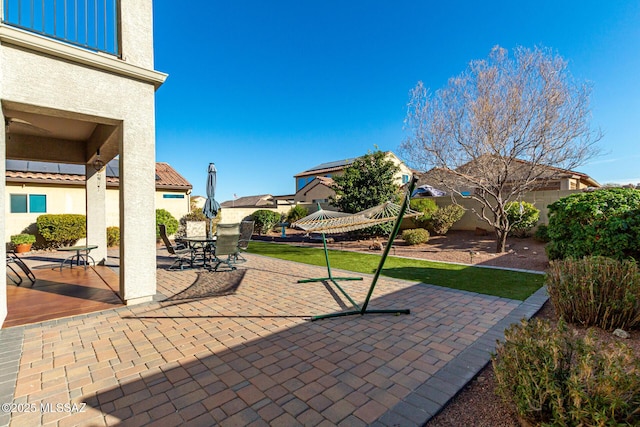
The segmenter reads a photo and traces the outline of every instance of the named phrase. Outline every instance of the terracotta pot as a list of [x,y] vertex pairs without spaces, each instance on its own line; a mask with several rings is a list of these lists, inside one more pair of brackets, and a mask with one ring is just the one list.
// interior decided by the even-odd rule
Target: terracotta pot
[[15,252],[18,253],[22,253],[29,252],[31,249],[32,244],[30,243],[23,243],[25,244],[21,244],[15,245]]

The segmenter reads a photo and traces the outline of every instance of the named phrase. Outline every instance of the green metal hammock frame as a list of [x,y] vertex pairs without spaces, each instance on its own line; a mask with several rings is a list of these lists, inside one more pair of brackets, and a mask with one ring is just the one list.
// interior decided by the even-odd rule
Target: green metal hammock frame
[[[339,312],[311,317],[312,321],[321,319],[371,313],[410,314],[410,309],[399,309],[367,310],[368,305],[388,255],[393,242],[399,231],[401,223],[404,217],[414,217],[422,214],[409,209],[409,200],[418,179],[413,176],[401,206],[389,202],[355,214],[349,214],[321,209],[314,213],[297,221],[292,225],[305,231],[321,233],[327,269],[327,277],[298,280],[298,283],[325,282],[332,282],[357,310]],[[338,233],[356,230],[395,220],[395,224],[391,232],[364,302],[360,307],[339,284],[338,281],[353,281],[362,280],[362,277],[333,277],[329,260],[325,234]]]

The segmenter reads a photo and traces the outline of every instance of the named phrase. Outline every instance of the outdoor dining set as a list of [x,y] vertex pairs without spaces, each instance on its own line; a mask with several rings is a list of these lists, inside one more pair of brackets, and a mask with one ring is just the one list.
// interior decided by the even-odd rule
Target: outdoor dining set
[[235,264],[245,261],[241,254],[247,247],[253,233],[254,221],[243,221],[239,223],[217,225],[215,234],[206,231],[206,221],[188,221],[186,226],[185,235],[175,238],[175,244],[168,238],[165,224],[159,224],[159,232],[168,252],[175,257],[173,264],[167,269],[172,270],[190,268],[201,268],[212,271],[217,271],[221,266],[225,266],[230,270],[236,270]]

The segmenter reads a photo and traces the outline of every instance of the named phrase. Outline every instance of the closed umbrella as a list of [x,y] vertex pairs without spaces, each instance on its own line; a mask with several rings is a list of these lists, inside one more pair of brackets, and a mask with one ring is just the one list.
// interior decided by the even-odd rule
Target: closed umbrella
[[207,198],[205,204],[203,208],[203,213],[206,217],[210,219],[209,238],[212,238],[212,230],[213,220],[217,215],[220,209],[220,205],[215,199],[215,191],[217,176],[217,172],[214,163],[210,163],[208,168],[208,172],[206,190]]

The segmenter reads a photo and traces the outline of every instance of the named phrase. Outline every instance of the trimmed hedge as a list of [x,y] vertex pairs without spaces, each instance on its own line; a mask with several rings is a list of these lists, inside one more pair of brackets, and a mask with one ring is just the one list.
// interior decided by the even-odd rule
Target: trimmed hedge
[[48,247],[56,248],[63,246],[72,246],[80,239],[86,237],[86,216],[79,214],[46,214],[38,216],[36,222],[38,231],[45,241]]
[[430,236],[428,231],[422,228],[418,228],[416,229],[407,229],[402,232],[402,239],[409,245],[415,245],[424,243],[428,242]]

